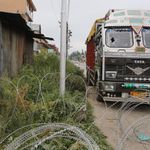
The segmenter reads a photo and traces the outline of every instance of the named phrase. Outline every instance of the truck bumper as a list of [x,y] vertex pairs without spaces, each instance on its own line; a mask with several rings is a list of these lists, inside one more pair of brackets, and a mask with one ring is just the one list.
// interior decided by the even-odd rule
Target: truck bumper
[[149,104],[150,104],[150,98],[145,98],[131,97],[127,98],[117,97],[103,97],[103,101],[110,102],[119,102],[128,103],[128,102],[132,103],[130,102],[134,103]]
[[98,85],[98,93],[102,96],[104,101],[122,101],[129,101],[127,100],[134,102],[143,102],[141,101],[148,103],[150,102],[150,84],[146,83],[133,83],[115,82],[110,82],[100,81]]
[[139,90],[144,90],[142,91],[149,90],[150,92],[150,83],[134,83],[118,82],[108,82],[103,81],[99,82],[99,87],[100,91],[101,91],[116,92],[114,91],[119,92],[127,92]]

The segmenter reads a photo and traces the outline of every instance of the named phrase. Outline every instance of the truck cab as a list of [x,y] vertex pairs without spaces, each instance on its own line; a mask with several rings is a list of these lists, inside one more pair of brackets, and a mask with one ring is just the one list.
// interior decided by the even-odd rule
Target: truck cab
[[87,73],[88,85],[98,86],[98,99],[102,100],[111,101],[128,101],[126,100],[135,101],[143,101],[149,103],[150,101],[149,93],[150,87],[150,11],[142,10],[110,10],[103,19],[100,19],[95,22],[86,42],[87,44]]

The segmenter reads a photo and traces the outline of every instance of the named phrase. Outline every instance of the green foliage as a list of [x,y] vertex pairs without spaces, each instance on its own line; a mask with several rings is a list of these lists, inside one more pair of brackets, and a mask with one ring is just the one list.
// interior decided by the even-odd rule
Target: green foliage
[[85,84],[84,80],[85,81],[83,73],[83,71],[79,70],[81,69],[77,67],[72,63],[68,61],[67,64],[67,72],[68,76],[66,80],[66,89],[71,92],[74,93],[76,91],[85,92],[86,88],[85,90],[86,87]]
[[35,56],[33,66],[34,74],[39,76],[41,77],[47,74],[48,73],[53,72],[51,73],[59,72],[59,57],[57,55],[51,54],[40,53],[40,54]]
[[68,61],[67,62],[67,66],[66,71],[67,69],[67,74],[71,74],[78,75],[81,77],[84,77],[83,73],[84,72],[80,70],[80,68],[75,66],[72,62]]
[[[96,141],[100,146],[102,150],[112,150],[107,144],[104,136],[98,132],[98,130],[93,123],[92,111],[89,105],[86,112],[84,109],[86,104],[84,97],[86,88],[84,84],[84,79],[83,72],[79,68],[74,66],[71,62],[67,61],[67,76],[66,85],[67,89],[66,93],[64,97],[59,96],[59,58],[57,55],[41,53],[35,56],[33,65],[29,66],[29,65],[23,67],[18,76],[12,80],[8,78],[3,77],[0,83],[0,128],[0,140],[17,129],[26,125],[37,123],[60,122],[71,124],[80,127],[88,132]],[[51,142],[46,143],[41,147],[37,148],[42,150],[44,146],[49,148],[53,147],[53,149],[62,150],[68,149],[73,150],[85,150],[84,146],[80,143],[70,140],[60,138]],[[18,135],[22,134],[19,131]]]
[[14,87],[14,84],[9,81],[11,80],[7,77],[5,77],[3,76],[0,80],[0,99],[10,100],[13,99],[16,94],[17,91],[16,90]]
[[69,59],[76,61],[81,61],[82,57],[82,54],[78,51],[74,51],[76,52],[72,52],[69,57]]
[[85,82],[84,82],[83,78],[80,78],[82,77],[75,75],[77,76],[73,75],[69,77],[68,77],[66,81],[66,89],[71,92],[74,93],[75,91],[79,91],[84,93],[86,88]]

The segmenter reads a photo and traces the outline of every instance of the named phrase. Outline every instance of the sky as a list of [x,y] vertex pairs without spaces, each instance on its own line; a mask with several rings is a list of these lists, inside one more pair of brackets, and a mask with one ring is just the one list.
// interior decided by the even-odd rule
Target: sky
[[[70,0],[69,14],[68,19],[69,24],[69,28],[72,32],[71,43],[70,42],[71,48],[69,49],[69,53],[72,53],[73,51],[77,51],[77,50],[81,52],[83,49],[85,52],[86,48],[85,41],[90,30],[93,24],[96,19],[104,17],[106,13],[107,13],[109,9],[138,9],[149,10],[150,8],[150,0],[98,0]],[[59,22],[61,19],[61,1],[63,0],[33,0],[34,3],[37,9],[37,10],[34,14],[34,23],[41,24],[42,26],[42,32],[47,36],[54,38],[54,42],[50,41],[50,43],[54,44],[58,47],[60,47],[60,26]]]

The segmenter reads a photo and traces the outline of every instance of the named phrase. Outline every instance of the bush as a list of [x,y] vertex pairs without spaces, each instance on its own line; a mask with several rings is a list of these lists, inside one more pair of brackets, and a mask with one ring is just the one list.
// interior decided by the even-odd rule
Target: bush
[[[88,133],[99,143],[102,149],[105,150],[109,148],[105,141],[106,140],[99,140],[103,142],[98,141],[98,139],[105,139],[101,134],[97,132],[97,128],[93,125],[91,127],[92,121],[91,109],[88,106],[88,110],[86,113],[86,103],[84,98],[85,94],[86,88],[84,84],[84,79],[83,72],[79,68],[74,66],[71,62],[67,62],[67,73],[68,77],[66,81],[66,87],[67,91],[64,97],[59,96],[59,57],[55,55],[51,54],[40,53],[39,55],[35,56],[33,65],[29,66],[29,65],[23,67],[18,76],[12,80],[7,78],[8,84],[2,82],[0,88],[0,119],[2,120],[0,125],[4,127],[0,129],[0,137],[2,138],[11,133],[15,130],[23,126],[30,124],[38,123],[55,122],[61,122],[70,124],[78,126],[85,130],[88,129]],[[71,140],[58,139],[49,144],[50,148],[55,146],[55,149],[67,149],[76,147],[76,149],[84,150],[83,146]],[[23,131],[18,133],[19,136]],[[16,91],[17,88],[18,94]],[[14,135],[14,137],[18,135]]]

